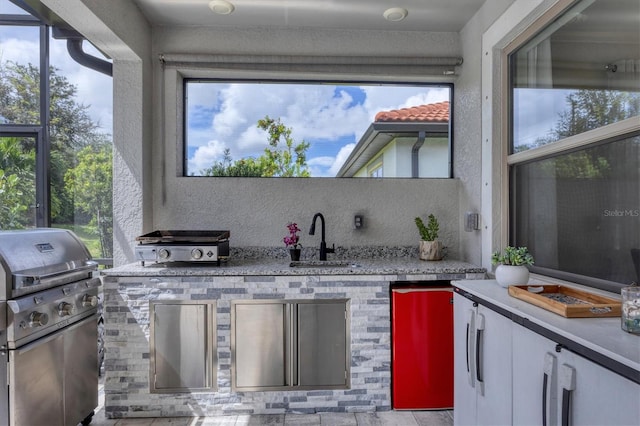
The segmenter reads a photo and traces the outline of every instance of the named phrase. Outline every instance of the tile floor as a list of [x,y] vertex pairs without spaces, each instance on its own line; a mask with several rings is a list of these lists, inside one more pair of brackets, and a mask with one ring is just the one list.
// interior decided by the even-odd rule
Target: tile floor
[[212,426],[216,425],[235,426],[263,425],[268,426],[308,426],[319,425],[342,426],[448,426],[453,425],[453,411],[392,411],[368,413],[330,413],[308,414],[240,415],[200,418],[150,418],[106,419],[104,411],[104,396],[101,384],[100,389],[99,404],[90,426]]

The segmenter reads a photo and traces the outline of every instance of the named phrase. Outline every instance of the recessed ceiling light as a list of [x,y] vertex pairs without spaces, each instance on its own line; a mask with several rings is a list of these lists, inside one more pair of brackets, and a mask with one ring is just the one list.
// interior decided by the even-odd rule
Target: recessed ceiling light
[[408,14],[407,10],[403,8],[396,7],[394,8],[390,8],[384,11],[383,15],[386,20],[396,22],[405,19]]
[[223,15],[227,15],[233,12],[235,8],[233,4],[225,0],[214,0],[209,3],[209,7],[214,13]]

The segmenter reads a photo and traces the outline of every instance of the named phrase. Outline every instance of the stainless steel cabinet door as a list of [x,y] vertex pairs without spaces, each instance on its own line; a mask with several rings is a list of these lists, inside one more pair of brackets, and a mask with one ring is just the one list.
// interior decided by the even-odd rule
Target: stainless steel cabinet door
[[20,389],[20,392],[9,392],[11,417],[10,424],[16,426],[27,425],[31,426],[60,425],[64,424],[63,369],[60,367],[64,364],[63,351],[64,343],[63,334],[59,333],[51,337],[38,340],[19,349],[9,351],[11,359],[9,364],[10,368],[10,385]]
[[287,385],[285,360],[285,355],[287,351],[286,332],[288,328],[285,322],[288,310],[286,303],[245,303],[240,302],[233,304],[232,331],[232,346],[235,388],[258,388],[281,387]]
[[91,414],[98,405],[98,355],[97,351],[98,331],[97,316],[94,315],[75,325],[64,333],[64,366],[65,425],[77,424]]
[[348,300],[232,300],[231,348],[232,354],[232,391],[313,389],[341,389],[349,387],[349,339]]
[[299,386],[346,386],[347,357],[346,350],[347,340],[346,317],[346,308],[345,303],[299,303],[297,307],[297,315],[298,355],[297,359]]
[[215,302],[165,301],[151,303],[151,362],[152,392],[185,392],[196,390],[210,390],[215,388],[215,368],[217,361],[214,345],[215,337]]

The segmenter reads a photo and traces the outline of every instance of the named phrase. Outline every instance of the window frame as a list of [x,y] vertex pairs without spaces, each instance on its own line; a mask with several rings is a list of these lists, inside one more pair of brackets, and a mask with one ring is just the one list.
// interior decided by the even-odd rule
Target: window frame
[[[401,72],[396,76],[384,78],[373,78],[362,75],[355,75],[346,77],[340,73],[327,75],[323,74],[314,74],[312,78],[301,73],[293,75],[287,72],[277,71],[272,71],[263,76],[250,68],[228,73],[223,69],[214,68],[194,70],[182,63],[168,67],[163,58],[163,73],[166,74],[169,69],[174,69],[176,80],[175,85],[175,95],[166,85],[163,91],[163,99],[161,104],[165,105],[166,99],[176,98],[177,105],[167,105],[171,108],[175,107],[178,139],[176,144],[177,162],[176,176],[182,178],[221,178],[213,176],[188,175],[188,142],[187,135],[188,129],[187,86],[189,82],[247,83],[306,84],[362,85],[401,86],[420,86],[438,88],[447,88],[449,92],[449,120],[447,124],[448,130],[448,179],[453,178],[454,135],[453,131],[454,109],[455,103],[454,98],[455,88],[453,83],[446,78],[435,80],[428,78],[422,78],[418,79],[405,76]],[[311,179],[325,178],[310,176]],[[167,74],[170,80],[174,76]],[[343,178],[334,176],[326,178]],[[167,114],[166,110],[161,115]]]
[[[578,151],[602,144],[640,135],[640,121],[637,116],[623,120],[575,135],[544,145],[523,151],[513,153],[513,132],[514,110],[512,78],[513,74],[512,56],[517,50],[539,34],[555,20],[561,17],[581,0],[561,0],[544,13],[524,31],[503,48],[501,54],[501,65],[504,78],[501,90],[504,94],[504,107],[506,112],[503,116],[502,131],[503,166],[505,171],[502,181],[502,192],[506,200],[506,211],[503,209],[503,218],[506,225],[506,239],[511,246],[516,244],[515,204],[516,200],[514,185],[515,166],[549,158],[560,154]],[[623,284],[601,279],[534,265],[530,267],[531,272],[544,276],[574,282],[608,291],[619,292]]]
[[35,190],[36,196],[35,202],[36,212],[36,227],[51,227],[50,206],[51,201],[50,180],[50,141],[48,124],[50,120],[50,90],[49,59],[49,39],[50,27],[31,15],[0,15],[0,26],[30,26],[39,27],[39,43],[40,47],[39,56],[40,77],[39,112],[40,124],[10,124],[0,123],[0,131],[4,137],[34,137],[36,141],[36,186]]

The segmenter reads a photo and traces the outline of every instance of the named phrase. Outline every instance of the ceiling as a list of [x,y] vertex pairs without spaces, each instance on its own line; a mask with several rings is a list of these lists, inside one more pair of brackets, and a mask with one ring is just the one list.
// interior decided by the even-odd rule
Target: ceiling
[[[152,25],[171,26],[193,26],[272,27],[277,28],[298,27],[338,29],[355,29],[385,31],[414,31],[459,32],[487,0],[402,0],[397,2],[393,0],[228,0],[236,9],[228,15],[215,14],[209,7],[210,0],[133,0]],[[392,22],[382,17],[386,9],[400,7],[406,9],[409,14],[402,21]]]

